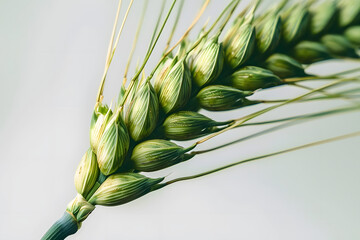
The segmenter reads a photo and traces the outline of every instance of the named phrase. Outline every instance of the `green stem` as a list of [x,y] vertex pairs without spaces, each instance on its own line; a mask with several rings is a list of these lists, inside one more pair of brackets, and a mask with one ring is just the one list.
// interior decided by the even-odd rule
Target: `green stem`
[[357,107],[353,107],[341,108],[325,111],[309,114],[299,115],[291,117],[277,119],[273,120],[256,122],[250,123],[246,123],[239,126],[240,127],[249,126],[260,125],[277,123],[287,121],[299,119],[306,119],[310,118],[317,117],[325,116],[330,114],[339,113],[355,110],[359,110],[359,106],[355,106]]
[[331,83],[321,87],[315,89],[307,93],[279,104],[266,108],[238,119],[234,120],[234,123],[231,125],[222,130],[212,134],[198,141],[196,144],[200,144],[222,133],[237,127],[254,118],[270,111],[283,106],[290,103],[295,102],[306,97],[319,91],[322,90],[347,82],[355,80],[352,78],[348,78],[346,79],[342,79]]
[[360,91],[360,88],[353,88],[339,92],[341,94],[345,94],[356,93]]
[[168,39],[166,45],[164,49],[164,53],[162,54],[165,54],[170,45],[172,39],[178,24],[180,18],[180,14],[181,15],[185,0],[182,0],[180,3],[177,14],[175,19],[174,24]]
[[166,2],[167,1],[163,0],[162,3],[160,12],[154,29],[153,32],[150,43],[148,47],[148,49],[146,53],[146,55],[148,55],[155,39],[155,37],[157,32],[158,26],[159,28],[161,17],[162,19],[162,14],[163,14]]
[[132,46],[128,59],[124,72],[123,80],[123,84],[121,85],[125,86],[127,79],[127,75],[132,59],[137,43],[139,34],[141,30],[142,24],[143,26],[143,21],[145,16],[148,4],[148,0],[146,0],[144,5],[140,20],[139,21],[136,33],[133,41]]
[[210,1],[211,0],[205,0],[204,5],[203,3],[202,7],[191,24],[179,40],[165,53],[163,53],[163,55],[158,64],[152,72],[155,72],[158,67],[159,64],[163,61],[165,57],[169,55],[175,48],[177,46],[185,39],[196,24],[202,15],[208,5]]
[[[325,96],[321,96],[309,98],[302,99],[297,102],[305,102],[323,100],[336,99],[340,99],[345,100],[353,104],[358,105],[358,104],[356,101],[352,100],[358,96],[354,95],[347,95],[342,92],[344,91],[339,92],[334,94],[327,93],[324,93]],[[291,100],[289,99],[280,99],[276,100],[250,100],[254,102],[254,104],[259,103],[269,104],[276,103],[280,103],[285,102]],[[313,88],[307,88],[305,89],[312,90],[313,90]],[[352,91],[350,92],[354,92],[356,91]]]
[[302,81],[315,80],[329,80],[338,79],[339,77],[335,75],[332,75],[328,76],[309,76],[303,77],[291,78],[283,79],[282,81],[285,83],[294,83]]
[[[294,86],[300,88],[301,88],[312,91],[314,89],[310,87],[308,87],[300,84],[294,83],[289,84],[292,86]],[[325,91],[320,91],[318,92],[326,96],[331,97],[342,97],[338,95],[340,94],[335,94],[329,93]]]
[[[330,75],[322,76],[312,76],[298,77],[292,78],[282,79],[282,82],[285,83],[289,84],[290,83],[294,83],[303,81],[322,80],[328,80],[339,79],[341,74],[342,75],[347,74],[358,71],[360,70],[360,68],[356,68],[354,69],[348,70],[338,73]],[[357,78],[360,76],[355,76],[352,78]]]
[[236,21],[240,18],[241,18],[245,17],[246,19],[245,15],[250,17],[248,20],[250,24],[253,20],[253,16],[254,14],[261,2],[261,0],[254,0],[254,1],[249,3],[236,17],[235,20]]
[[[102,100],[102,96],[104,88],[105,81],[107,76],[107,73],[115,53],[122,31],[126,21],[132,5],[134,0],[130,0],[128,7],[123,20],[114,45],[107,61],[103,75],[98,92],[97,97],[96,106]],[[119,16],[119,12],[121,3],[121,0],[119,2],[119,8],[117,14],[116,20],[114,25],[114,29],[116,29],[118,16]],[[115,32],[113,30],[113,33],[112,40],[110,45],[112,46],[113,39],[114,35]]]
[[338,94],[327,96],[321,96],[305,99],[298,101],[301,102],[316,101],[321,100],[338,99],[344,100],[349,102],[350,103],[357,105],[359,104],[358,102],[353,99],[359,97],[356,95],[346,95],[342,93],[336,93]]
[[[164,28],[172,11],[177,0],[173,0],[172,4],[163,23],[161,28],[149,52],[146,56],[141,66],[137,71],[134,77],[132,78],[130,83],[127,89],[120,105],[121,106],[123,106],[133,86],[136,79],[137,79],[144,68],[155,47],[160,36],[161,35]],[[119,107],[119,110],[123,109],[121,108],[123,107]]]
[[360,66],[359,68],[355,68],[339,72],[338,72],[334,74],[331,75],[333,76],[338,76],[352,73],[360,71]]
[[106,59],[104,72],[102,78],[99,89],[98,90],[96,102],[97,105],[100,101],[101,103],[101,98],[105,81],[110,58],[111,51],[113,47],[113,43],[115,38],[115,34],[119,16],[121,7],[122,0],[119,0],[118,6],[116,14],[115,21],[113,27],[109,45],[108,48],[107,55]]
[[[187,54],[188,54],[199,45],[204,38],[207,37],[210,33],[215,27],[220,20],[225,14],[230,9],[230,11],[226,17],[225,21],[221,24],[219,31],[220,33],[226,25],[230,18],[233,13],[238,5],[240,1],[238,0],[234,0],[227,5],[229,6],[227,6],[216,20],[209,29],[209,30],[204,33],[191,47],[187,52]],[[234,5],[234,6],[231,5],[235,4]],[[230,8],[231,6],[233,8]]]
[[[310,100],[310,101],[315,100],[319,100],[326,99],[324,100],[331,98],[339,98],[349,102],[356,105],[359,104],[355,101],[349,96],[348,96],[342,92],[334,93],[336,94],[329,93],[325,91],[319,91],[320,94],[321,92],[324,96],[323,97],[319,97],[310,99],[306,99],[303,101],[307,101]],[[294,83],[291,84],[291,85],[302,88],[308,90],[313,90],[313,88],[305,86],[300,84]]]
[[269,157],[286,153],[314,146],[332,142],[352,137],[360,136],[360,131],[352,133],[343,135],[314,142],[302,145],[271,153],[247,159],[230,164],[208,171],[198,174],[192,175],[190,176],[177,178],[164,183],[160,185],[157,189],[164,187],[177,182],[189,180],[205,176],[231,167],[253,161],[258,160]]
[[[234,1],[230,2],[213,24],[208,31],[201,36],[192,46],[187,52],[186,55],[190,53],[202,40],[205,37],[209,34],[216,25],[218,22],[233,4],[235,3],[235,6],[232,8],[235,9],[239,2],[239,0],[232,0]],[[171,48],[171,49],[165,53],[155,67],[150,74],[149,73],[148,79],[152,79],[153,76],[158,68],[161,64],[164,59],[171,53],[171,51],[174,47]],[[196,23],[197,19],[196,19],[186,33],[182,38],[187,35],[187,34],[195,23]],[[201,11],[200,10],[201,14],[207,5],[206,3],[205,3]],[[175,46],[179,44],[180,42],[179,40],[175,45]],[[233,11],[232,9],[231,13],[231,15]]]
[[216,147],[204,150],[198,151],[194,151],[190,153],[195,155],[209,152],[223,148],[231,145],[237,143],[257,137],[278,130],[298,124],[302,123],[305,121],[312,119],[331,115],[341,113],[352,111],[360,109],[359,107],[351,107],[347,108],[342,108],[321,112],[313,114],[308,114],[273,120],[267,121],[250,123],[241,125],[239,127],[259,125],[272,124],[276,123],[287,122],[258,132],[236,140]]
[[44,240],[62,240],[71,235],[77,232],[79,225],[72,215],[70,213],[66,212],[65,212],[63,216],[53,224],[50,228],[41,239]]
[[240,2],[240,0],[238,1],[236,1],[234,6],[230,11],[228,15],[227,15],[225,20],[224,21],[221,25],[218,31],[218,35],[220,35],[228,22],[230,19],[236,8]]

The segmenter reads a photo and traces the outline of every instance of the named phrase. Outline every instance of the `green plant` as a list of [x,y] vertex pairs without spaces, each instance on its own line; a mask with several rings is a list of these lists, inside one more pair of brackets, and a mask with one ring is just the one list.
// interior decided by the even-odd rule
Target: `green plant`
[[[344,73],[331,76],[309,76],[304,73],[304,65],[331,58],[356,58],[354,45],[350,43],[340,44],[346,40],[342,35],[344,30],[346,37],[355,35],[347,32],[346,28],[359,23],[358,19],[359,11],[355,14],[343,14],[349,10],[349,1],[344,1],[339,5],[330,5],[340,12],[340,21],[333,21],[332,15],[323,18],[327,23],[322,24],[322,30],[316,30],[314,34],[309,34],[309,26],[314,26],[315,13],[311,14],[310,8],[317,7],[310,4],[300,8],[288,7],[286,1],[263,13],[258,17],[254,17],[259,2],[255,2],[239,14],[222,42],[220,36],[239,2],[234,0],[229,4],[211,27],[203,30],[194,42],[187,40],[187,31],[180,40],[181,45],[178,53],[172,53],[177,44],[169,50],[166,48],[162,58],[148,77],[140,76],[158,40],[176,2],[174,0],[169,11],[162,24],[158,23],[144,60],[125,89],[127,70],[125,70],[124,84],[120,91],[119,101],[113,110],[102,103],[103,88],[109,67],[114,55],[120,34],[125,22],[125,17],[116,40],[112,36],[105,69],[98,94],[90,128],[90,148],[83,158],[75,176],[75,183],[78,194],[68,206],[65,215],[45,234],[44,239],[62,239],[78,230],[81,224],[94,209],[96,205],[112,206],[126,203],[146,194],[176,182],[196,178],[239,164],[268,156],[261,156],[236,163],[193,176],[186,177],[164,182],[163,176],[153,179],[138,172],[155,171],[188,160],[196,155],[207,152],[191,151],[200,144],[226,131],[246,125],[251,120],[265,113],[288,104],[305,100],[319,100],[315,98],[307,98],[317,93],[323,94],[323,99],[340,98],[350,98],[347,92],[328,93],[328,89],[344,83],[358,81],[358,77],[344,78]],[[278,103],[237,119],[221,122],[215,121],[197,112],[200,107],[215,111],[232,109],[251,105],[268,103],[264,100],[248,100],[249,95],[254,96],[258,90],[289,84],[297,86],[299,82],[314,79],[333,79],[330,83],[291,99],[278,100]],[[359,104],[354,106],[321,113],[310,116],[298,116],[293,119],[312,118],[347,111],[359,109]],[[204,136],[188,148],[176,145],[169,140],[190,140]],[[270,154],[273,155],[358,134],[348,135]],[[113,35],[114,37],[118,18],[117,14]],[[207,4],[207,0],[199,14],[199,17]],[[287,121],[290,119],[279,119],[274,121]],[[347,48],[339,50],[339,46]],[[156,82],[152,85],[153,77]]]

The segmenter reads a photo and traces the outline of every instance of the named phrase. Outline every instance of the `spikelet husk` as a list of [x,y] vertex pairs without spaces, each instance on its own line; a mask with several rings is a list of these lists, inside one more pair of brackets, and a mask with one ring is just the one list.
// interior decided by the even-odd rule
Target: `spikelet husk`
[[178,52],[175,55],[180,59],[184,57],[187,57],[188,56],[188,52],[192,46],[192,44],[188,38],[186,36],[186,38],[182,40],[179,46]]
[[90,129],[90,145],[95,154],[96,152],[97,154],[97,150],[99,142],[104,131],[112,115],[112,113],[111,109],[107,107],[107,106],[100,103],[95,107],[91,120]]
[[211,111],[223,111],[230,110],[238,108],[249,105],[251,102],[244,97],[252,95],[252,92],[239,90],[235,88],[227,86],[219,85],[213,85],[203,88],[197,95],[197,99],[199,104],[201,108]]
[[129,148],[130,140],[128,132],[125,124],[123,121],[121,116],[114,115],[108,124],[101,138],[99,143],[97,155],[97,159],[100,171],[105,175],[109,175],[117,171],[122,164],[126,156],[127,152]]
[[200,33],[198,37],[198,39],[201,38],[201,39],[197,46],[188,53],[186,57],[186,60],[188,68],[191,69],[193,68],[194,61],[197,57],[200,52],[201,52],[204,47],[205,43],[208,41],[207,37],[202,36],[202,33]]
[[344,33],[344,36],[353,44],[358,47],[360,46],[360,25],[355,25],[357,26],[352,26],[346,29]]
[[125,87],[122,85],[120,88],[119,94],[118,95],[117,106],[118,108],[123,99],[126,91]]
[[81,227],[81,221],[82,223],[95,208],[95,206],[86,201],[86,200],[82,195],[78,194],[77,195],[67,206],[67,208],[66,210],[72,214],[76,219],[78,223]]
[[207,85],[211,83],[219,76],[221,72],[223,67],[224,57],[222,44],[218,42],[218,37],[213,37],[206,42],[203,47],[196,56],[193,61],[191,69],[191,73],[195,84],[200,87]]
[[217,131],[218,130],[217,126],[226,125],[229,122],[217,122],[203,115],[196,112],[186,111],[179,111],[168,116],[165,120],[162,126],[163,131],[165,136],[165,138],[175,140],[182,141],[194,139]]
[[[159,100],[160,105],[165,113],[170,113],[175,111],[179,109],[184,106],[188,101],[190,99],[192,86],[192,82],[190,70],[188,68],[185,61],[185,57],[177,61],[170,70],[164,79],[158,92]],[[175,59],[172,61],[176,61],[176,57]]]
[[140,82],[144,81],[145,76],[144,75],[144,71],[143,74],[135,79],[134,82],[133,87],[131,88],[129,93],[125,101],[123,106],[123,110],[121,112],[123,118],[125,119],[126,115],[128,112],[130,108],[131,103],[132,103],[135,96],[137,92],[140,85]]
[[278,45],[279,42],[281,37],[281,31],[282,21],[280,15],[277,13],[269,13],[265,18],[256,25],[256,36],[257,50],[259,54],[263,57],[273,52]]
[[322,35],[326,32],[332,27],[334,26],[337,21],[338,17],[338,9],[336,5],[335,1],[324,1],[320,4],[315,6],[311,9],[311,18],[309,26],[309,31],[311,35],[315,37],[318,36]]
[[131,137],[134,141],[139,141],[147,137],[152,133],[156,126],[158,118],[159,112],[159,105],[157,96],[154,89],[148,80],[141,86],[140,86],[131,104],[127,113],[126,120],[126,124],[128,128],[129,133]]
[[97,163],[97,159],[91,148],[89,148],[85,154],[83,156],[79,164],[75,173],[74,179],[75,187],[78,193],[86,197],[89,192],[94,185],[98,177],[99,173],[99,169]]
[[309,64],[317,62],[323,60],[330,59],[331,55],[327,48],[322,44],[318,42],[308,41],[303,41],[299,43],[293,48],[291,55],[294,58],[298,61],[303,64]]
[[321,41],[331,54],[336,56],[345,57],[347,56],[350,57],[356,58],[357,56],[355,50],[350,42],[344,36],[340,35],[330,34],[326,34],[328,35],[324,35],[321,39]]
[[270,71],[266,69],[254,66],[246,66],[233,73],[232,75],[225,79],[225,83],[229,84],[231,86],[240,90],[247,91],[254,91],[258,89],[272,87],[281,84],[281,79]]
[[246,63],[252,54],[255,48],[255,35],[256,37],[255,27],[247,23],[240,26],[238,33],[239,34],[235,34],[233,38],[231,38],[231,42],[229,42],[225,51],[225,58],[227,63],[230,67],[234,69]]
[[222,42],[223,44],[224,49],[227,49],[233,40],[231,39],[235,38],[236,35],[238,35],[239,28],[244,24],[245,20],[244,15],[241,15],[236,18],[230,27],[227,31]]
[[266,68],[273,72],[274,74],[283,79],[284,78],[299,77],[306,76],[303,66],[297,61],[289,56],[284,54],[276,53],[270,56],[270,57],[266,59],[265,64],[264,63],[265,67]]
[[175,144],[167,140],[159,139],[154,139],[145,141],[136,145],[132,153],[131,157],[131,161],[133,164],[135,170],[146,172],[150,172],[160,170],[169,167],[185,160],[188,160],[195,155],[186,154],[185,152],[189,150]]
[[226,34],[224,38],[223,43],[225,55],[225,62],[233,69],[235,69],[246,63],[251,56],[254,51],[256,45],[255,41],[256,37],[256,33],[255,28],[252,23],[253,17],[253,12],[251,12],[246,16],[240,16],[236,19],[231,27]]
[[354,24],[359,24],[360,22],[360,1],[358,0],[342,0],[340,1],[339,2],[339,10],[340,8],[339,17],[339,26],[343,28],[347,27]]
[[155,73],[154,82],[154,88],[157,93],[159,92],[162,85],[163,81],[170,70],[176,62],[177,61],[173,61],[173,58],[167,56],[164,59],[161,63],[159,67]]
[[303,3],[298,3],[296,4],[295,4],[291,7],[283,14],[282,18],[283,22],[282,29],[282,39],[286,44],[291,45],[295,44],[297,42],[301,39],[302,39],[307,30],[310,20],[310,16],[307,5]]
[[163,180],[163,178],[152,179],[137,173],[118,173],[110,176],[106,179],[96,191],[89,200],[92,205],[96,205],[111,206],[120,205],[134,200],[142,196],[151,191],[151,188]]

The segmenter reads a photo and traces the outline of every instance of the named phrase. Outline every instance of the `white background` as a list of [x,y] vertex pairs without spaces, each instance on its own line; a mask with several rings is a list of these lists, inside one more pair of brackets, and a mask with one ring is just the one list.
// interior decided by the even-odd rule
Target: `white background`
[[[39,239],[46,231],[63,213],[67,204],[76,194],[73,183],[73,175],[80,159],[89,146],[88,131],[96,94],[103,70],[107,48],[117,4],[115,0],[102,1],[88,0],[32,0],[0,0],[0,96],[1,100],[0,135],[1,156],[0,165],[0,239]],[[360,239],[359,137],[282,155],[242,165],[199,179],[178,183],[147,195],[126,205],[115,207],[98,207],[83,224],[81,229],[69,239],[297,239]],[[318,140],[359,130],[360,113],[347,113],[302,124],[196,157],[190,161],[149,176],[166,176],[170,179],[197,173],[250,157],[267,153]],[[135,1],[108,76],[104,94],[106,104],[116,98],[143,1]],[[348,104],[342,100],[289,106],[272,112],[259,119],[270,119],[308,112],[318,111]],[[134,61],[143,59],[161,2],[151,0]],[[190,23],[203,1],[187,1],[174,39],[178,39]],[[199,147],[204,149],[259,131],[260,127],[235,129]],[[293,97],[305,91],[297,89],[281,87],[256,94],[255,98],[282,98]],[[319,73],[327,74],[360,65],[357,63],[332,61],[312,68]],[[219,114],[202,112],[215,119],[220,120],[236,118],[262,107],[258,106]],[[228,1],[213,1],[202,19],[200,27],[209,16],[213,21]],[[164,36],[145,70],[148,74],[159,58],[166,40]],[[171,27],[172,19],[165,32],[166,37]],[[124,1],[123,15],[128,1]],[[180,143],[187,146],[191,143]]]

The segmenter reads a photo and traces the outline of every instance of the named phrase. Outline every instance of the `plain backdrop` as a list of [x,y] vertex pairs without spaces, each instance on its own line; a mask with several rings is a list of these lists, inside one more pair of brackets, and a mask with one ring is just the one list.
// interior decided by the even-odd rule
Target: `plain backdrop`
[[[1,100],[0,135],[1,156],[0,163],[0,239],[39,239],[61,215],[76,193],[73,182],[74,172],[83,154],[89,147],[89,125],[97,91],[103,71],[107,49],[117,5],[117,0],[100,1],[92,0],[0,0],[0,96]],[[68,239],[247,239],[251,240],[270,239],[317,240],[360,239],[360,173],[359,150],[360,138],[356,137],[265,159],[235,167],[199,179],[178,183],[147,195],[126,205],[111,207],[98,206],[85,222],[79,231]],[[310,142],[360,130],[360,112],[353,112],[307,122],[206,154],[198,156],[189,161],[148,176],[165,176],[169,179],[197,173],[250,157],[272,152]],[[105,103],[109,103],[117,97],[124,69],[144,1],[136,0],[132,8],[111,67],[105,87]],[[271,119],[345,106],[349,102],[337,100],[332,101],[290,105],[264,115],[257,120]],[[161,4],[159,0],[151,0],[130,71],[132,77],[136,62],[143,59]],[[206,149],[256,132],[266,127],[247,127],[228,132],[198,147]],[[203,1],[186,1],[174,39],[178,39],[191,22]],[[328,74],[359,66],[359,63],[347,61],[330,61],[310,67],[309,71],[320,74]],[[294,97],[306,91],[289,87],[280,87],[256,93],[252,99],[276,99]],[[229,1],[213,0],[191,37],[195,37],[207,18],[214,19]],[[237,118],[263,107],[255,106],[234,111],[219,113],[201,112],[214,119],[221,120]],[[174,20],[174,13],[145,71],[149,73],[159,58]],[[124,1],[121,15],[123,17],[128,1]],[[315,82],[308,85],[314,87],[325,83]],[[179,143],[187,147],[192,141]],[[243,1],[239,9],[243,8],[248,1]],[[171,4],[167,1],[166,9]]]

